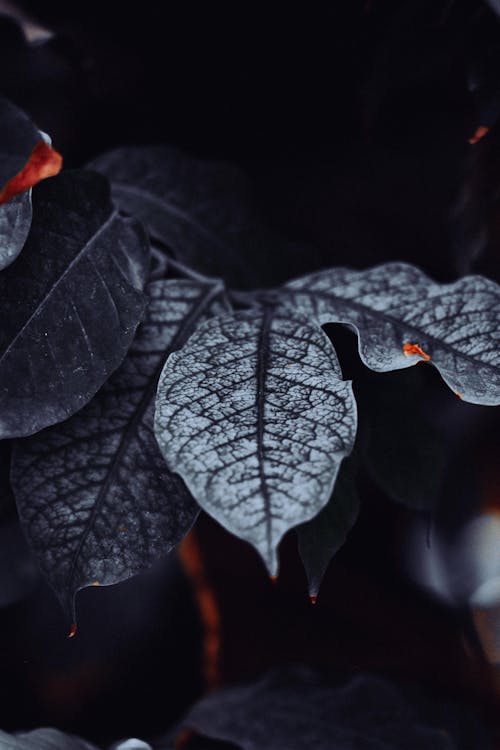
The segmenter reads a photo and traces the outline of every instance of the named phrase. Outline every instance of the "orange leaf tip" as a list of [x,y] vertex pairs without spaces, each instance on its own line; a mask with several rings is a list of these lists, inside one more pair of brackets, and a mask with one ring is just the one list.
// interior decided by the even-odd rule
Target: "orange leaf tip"
[[403,346],[403,351],[406,356],[411,356],[415,355],[419,356],[426,361],[428,361],[432,358],[417,344],[413,343],[405,343]]
[[278,580],[278,575],[270,575],[269,578],[272,584],[277,584]]
[[10,180],[0,192],[0,205],[6,202],[16,195],[28,190],[42,180],[58,174],[62,167],[62,156],[42,139],[35,147],[32,152],[28,161],[21,171]]
[[93,587],[97,587],[101,585],[99,581],[95,581],[91,584]]
[[316,605],[317,601],[317,595],[313,594],[311,594],[309,598],[310,598],[310,602],[312,605]]
[[490,128],[488,126],[480,125],[476,129],[473,135],[469,140],[469,144],[474,145],[480,141],[489,131]]
[[456,396],[461,400],[463,400],[462,394],[460,392],[456,392]]
[[72,638],[76,635],[77,629],[77,625],[76,623],[72,623],[70,628],[70,632],[69,633],[68,638]]

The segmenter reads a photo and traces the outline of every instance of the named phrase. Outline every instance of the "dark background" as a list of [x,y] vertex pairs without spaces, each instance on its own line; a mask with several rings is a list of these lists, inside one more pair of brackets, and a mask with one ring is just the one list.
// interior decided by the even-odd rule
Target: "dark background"
[[[361,268],[394,258],[415,263],[441,282],[475,271],[499,281],[500,205],[500,20],[486,2],[438,0],[352,0],[315,7],[306,3],[262,9],[251,3],[156,3],[144,1],[133,6],[112,2],[20,3],[56,34],[45,45],[27,46],[17,22],[0,16],[0,93],[21,106],[52,139],[68,167],[79,167],[96,154],[119,145],[169,143],[197,157],[235,161],[249,174],[268,224],[309,249],[274,261],[269,276],[285,279],[315,267],[343,264]],[[205,517],[199,523],[198,538],[209,584],[219,604],[222,623],[221,680],[249,679],[275,663],[299,661],[351,671],[371,669],[399,678],[422,682],[428,694],[451,697],[492,724],[496,704],[489,670],[466,609],[451,609],[428,598],[410,583],[404,569],[402,543],[413,512],[393,504],[363,473],[361,480],[363,506],[360,520],[329,570],[317,607],[311,608],[293,539],[284,541],[281,580],[273,587],[255,554]],[[0,726],[8,731],[52,724],[102,742],[126,735],[149,736],[165,729],[203,689],[202,624],[192,584],[175,558],[146,576],[110,588],[79,594],[80,623],[77,638],[67,641],[67,625],[49,588],[35,578],[29,597],[0,611]],[[482,477],[498,464],[498,419],[496,411],[475,407],[450,415],[449,394],[431,369],[424,377],[440,421],[454,432],[440,504],[430,512],[436,532],[451,535],[466,518],[484,505]],[[350,338],[336,333],[348,376],[359,368]],[[468,142],[479,124],[491,128],[476,146]]]

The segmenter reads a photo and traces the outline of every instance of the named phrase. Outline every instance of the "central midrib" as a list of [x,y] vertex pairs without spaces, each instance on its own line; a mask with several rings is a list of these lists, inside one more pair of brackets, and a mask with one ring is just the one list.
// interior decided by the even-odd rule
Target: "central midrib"
[[165,351],[165,356],[161,358],[151,377],[150,381],[133,414],[123,434],[107,473],[106,479],[100,490],[88,519],[83,533],[74,556],[67,582],[67,590],[71,589],[78,559],[81,553],[108,491],[113,475],[120,461],[128,446],[130,436],[134,431],[148,407],[167,357],[175,350],[181,348],[191,333],[197,321],[217,295],[221,293],[222,289],[220,285],[211,285],[206,287],[192,305],[190,312],[184,320],[182,325],[174,336],[170,345]]
[[266,480],[264,466],[265,456],[264,452],[265,404],[265,392],[270,350],[269,344],[270,332],[273,311],[271,307],[265,307],[264,309],[259,339],[256,366],[257,393],[256,397],[257,419],[257,431],[256,435],[257,443],[258,468],[266,521],[266,538],[268,549],[268,556],[270,561],[272,554],[271,502]]
[[[320,297],[327,300],[333,300],[338,303],[372,316],[386,321],[395,327],[403,326],[418,337],[424,337],[438,346],[446,349],[454,355],[465,359],[477,367],[479,362],[481,366],[488,368],[498,374],[498,368],[494,365],[490,363],[475,359],[470,355],[455,348],[450,344],[443,340],[438,338],[411,324],[380,311],[357,302],[349,298],[339,296],[332,292],[327,292],[311,289],[289,287],[291,288],[279,290],[293,296],[300,294]],[[346,324],[357,325],[340,314],[338,321],[325,321],[325,323],[332,323],[337,322]]]

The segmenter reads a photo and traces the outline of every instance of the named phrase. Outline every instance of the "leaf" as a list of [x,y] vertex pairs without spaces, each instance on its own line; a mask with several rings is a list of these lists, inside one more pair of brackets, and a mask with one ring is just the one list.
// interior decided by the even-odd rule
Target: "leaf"
[[367,366],[379,372],[405,368],[422,361],[429,361],[436,367],[449,387],[464,400],[483,405],[500,405],[500,287],[491,280],[478,276],[465,277],[451,284],[436,284],[415,267],[404,263],[389,263],[363,271],[337,267],[294,280],[281,289],[281,303],[305,315],[311,316],[320,323],[346,323],[358,333],[360,357]]
[[369,675],[360,674],[337,686],[330,685],[306,667],[270,672],[255,683],[223,689],[206,696],[192,708],[181,724],[211,739],[232,743],[242,750],[302,750],[309,748],[320,750],[419,750],[426,748],[437,750],[452,750],[457,747],[449,732],[423,722],[417,707],[412,705],[396,686],[386,680]]
[[69,420],[17,444],[13,454],[12,482],[21,518],[28,538],[67,612],[74,616],[74,596],[77,590],[94,583],[111,584],[137,573],[171,550],[190,528],[198,513],[198,509],[179,477],[168,471],[153,434],[154,403],[158,379],[167,354],[182,345],[200,319],[217,310],[217,298],[222,292],[222,284],[203,284],[185,280],[154,281],[148,288],[150,300],[145,319],[124,362],[89,404]]
[[0,750],[98,750],[95,746],[78,737],[64,733],[56,729],[48,728],[41,728],[25,733],[15,734],[17,735],[8,734],[0,730]]
[[341,371],[333,348],[325,334],[302,318],[289,317],[281,311],[267,308],[221,317],[204,323],[180,351],[170,356],[161,375],[158,390],[155,431],[161,449],[170,468],[179,472],[199,504],[230,531],[253,544],[260,553],[272,575],[277,571],[276,546],[288,529],[314,516],[328,502],[342,457],[351,451],[356,429],[356,409],[350,383],[341,380]]
[[314,602],[318,594],[322,580],[333,557],[343,544],[348,533],[356,522],[359,510],[359,498],[355,482],[355,469],[351,455],[342,462],[332,496],[326,505],[314,518],[297,528],[300,555],[307,575],[309,594]]
[[371,373],[363,381],[358,391],[358,404],[361,422],[364,417],[367,430],[367,439],[361,449],[369,472],[378,486],[393,500],[418,511],[431,511],[436,507],[441,496],[450,448],[444,436],[429,419],[429,391],[425,386],[421,368],[413,368],[409,371],[400,371],[383,375]]
[[[31,195],[30,188],[43,177],[48,176],[45,172],[48,164],[54,164],[55,154],[58,160],[58,172],[60,168],[60,158],[50,146],[50,139],[39,131],[26,114],[6,99],[0,97],[0,270],[10,264],[19,254],[23,247],[29,232],[32,214]],[[49,174],[56,173],[50,168]]]
[[29,232],[32,218],[32,210],[31,191],[27,191],[16,196],[6,203],[0,204],[0,270],[12,263],[22,250]]
[[149,266],[149,246],[141,228],[135,221],[122,218],[112,207],[106,182],[100,175],[79,171],[64,173],[41,184],[34,192],[34,213],[32,227],[24,251],[15,263],[0,274],[0,292],[2,323],[0,331],[0,438],[24,436],[69,417],[88,402],[124,358],[144,310],[145,298],[141,291]]
[[0,189],[4,188],[27,164],[33,150],[42,139],[40,132],[26,114],[7,99],[0,97]]
[[288,271],[292,267],[298,251],[296,246],[270,232],[263,222],[253,199],[250,184],[244,173],[230,164],[195,160],[169,147],[126,147],[108,152],[90,162],[89,167],[105,175],[111,181],[113,198],[119,207],[142,221],[152,236],[169,247],[178,259],[203,273],[223,278],[230,287],[251,288],[267,283],[280,283],[283,278],[277,278],[284,254],[288,259]]

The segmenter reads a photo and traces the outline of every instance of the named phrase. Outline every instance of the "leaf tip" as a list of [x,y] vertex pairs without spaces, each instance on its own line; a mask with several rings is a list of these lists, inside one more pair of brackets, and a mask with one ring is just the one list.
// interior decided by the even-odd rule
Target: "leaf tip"
[[426,361],[430,361],[431,357],[417,344],[408,342],[403,345],[403,351],[405,356],[413,356],[415,355],[420,357]]
[[274,585],[276,585],[278,582],[278,578],[279,578],[278,574],[270,574],[269,577],[270,582]]
[[68,635],[68,639],[74,638],[76,634],[77,630],[77,626],[76,622],[73,622],[70,627],[70,631]]
[[463,397],[461,393],[460,392],[456,392],[455,394],[458,398],[458,399],[462,401],[463,399]]
[[316,605],[317,601],[317,594],[310,594],[309,597],[311,605]]
[[101,586],[101,585],[99,581],[96,581],[92,582],[91,586],[93,587],[97,587]]

